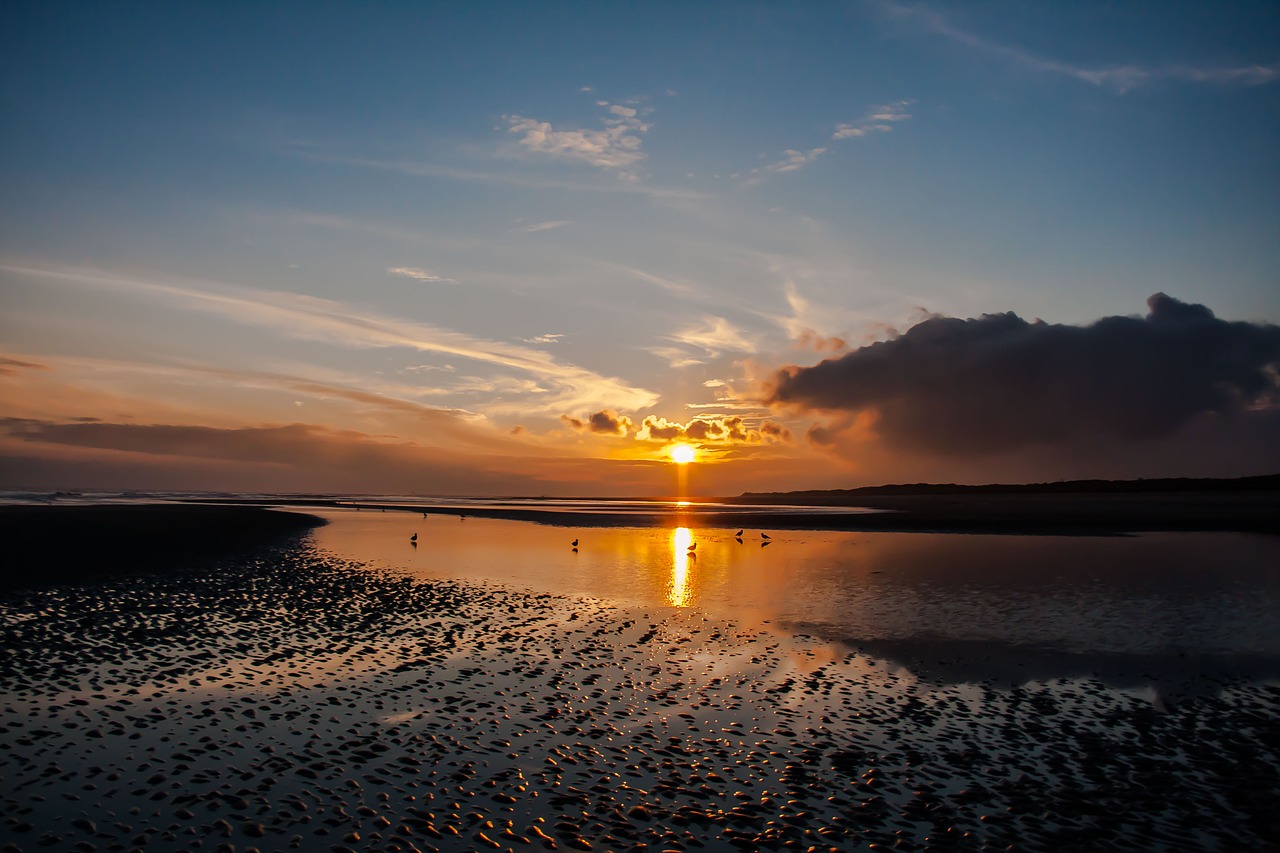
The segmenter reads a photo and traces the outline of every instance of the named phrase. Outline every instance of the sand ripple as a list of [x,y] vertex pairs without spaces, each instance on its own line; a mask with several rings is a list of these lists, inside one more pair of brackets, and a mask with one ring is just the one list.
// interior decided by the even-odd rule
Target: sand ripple
[[2,834],[10,850],[717,850],[740,849],[1072,850],[1261,849],[1280,840],[1275,793],[1280,787],[1280,687],[1246,680],[1160,711],[1141,691],[1116,689],[1086,677],[1009,684],[929,682],[870,653],[803,636],[782,636],[674,608],[623,609],[607,603],[468,583],[419,580],[373,571],[303,546],[229,564],[221,569],[10,593],[0,596]]

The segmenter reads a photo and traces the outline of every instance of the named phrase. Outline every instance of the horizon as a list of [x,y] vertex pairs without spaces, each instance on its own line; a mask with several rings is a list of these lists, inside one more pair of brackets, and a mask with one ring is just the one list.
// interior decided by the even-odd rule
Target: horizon
[[[0,65],[0,346],[0,489],[620,498],[673,493],[683,498],[931,483],[974,485],[1270,475],[1280,464],[1280,7],[1266,3],[1171,10],[1155,4],[944,5],[868,0],[845,4],[606,8],[586,3],[364,9],[340,3],[255,7],[14,3],[7,8]],[[674,447],[689,446],[693,462],[674,463]]]

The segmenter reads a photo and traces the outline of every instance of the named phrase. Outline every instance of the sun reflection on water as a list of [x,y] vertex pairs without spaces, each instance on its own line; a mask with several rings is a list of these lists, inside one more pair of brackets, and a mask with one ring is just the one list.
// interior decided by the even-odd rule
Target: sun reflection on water
[[680,527],[673,530],[671,535],[673,564],[671,582],[668,593],[668,604],[677,607],[687,607],[691,596],[688,581],[688,575],[690,556],[689,548],[692,543],[692,534],[690,528]]

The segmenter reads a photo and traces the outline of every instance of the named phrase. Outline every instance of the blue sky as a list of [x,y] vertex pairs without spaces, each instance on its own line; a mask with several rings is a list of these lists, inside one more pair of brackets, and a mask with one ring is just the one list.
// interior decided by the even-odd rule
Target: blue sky
[[[723,491],[759,481],[799,487],[924,476],[1100,474],[1060,448],[1041,459],[924,458],[863,448],[832,454],[802,438],[823,416],[770,406],[759,385],[780,368],[805,365],[893,336],[933,313],[964,318],[1002,312],[1078,326],[1108,315],[1142,315],[1153,292],[1208,306],[1222,319],[1280,322],[1280,9],[1273,4],[851,2],[802,4],[213,4],[9,4],[4,11],[0,155],[0,343],[16,368],[1,398],[10,417],[48,425],[92,417],[105,424],[235,430],[303,425],[315,434],[481,461],[500,488],[536,486],[599,485],[609,462],[630,465],[626,488],[657,488],[642,461],[661,458],[662,445],[641,424],[741,417],[749,442],[705,441],[706,460],[724,461]],[[179,451],[161,461],[105,435],[80,442],[12,438],[12,458],[80,452],[102,464],[104,482],[129,465],[182,481]],[[1176,455],[1169,448],[1130,459],[1115,471],[1152,475]],[[573,425],[602,410],[631,421],[608,434]],[[423,462],[422,479],[454,492],[456,483]],[[15,462],[13,482],[49,477]],[[1249,474],[1240,458],[1220,470]]]

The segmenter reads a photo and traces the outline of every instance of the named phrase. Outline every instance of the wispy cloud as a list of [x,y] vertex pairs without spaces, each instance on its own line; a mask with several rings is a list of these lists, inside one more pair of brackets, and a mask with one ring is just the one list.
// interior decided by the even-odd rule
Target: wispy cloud
[[549,221],[540,222],[512,230],[515,232],[526,233],[535,233],[559,228],[573,223],[569,220],[547,220]]
[[606,114],[602,119],[603,129],[579,128],[556,128],[549,122],[517,115],[504,115],[508,132],[517,136],[519,144],[527,151],[566,161],[580,163],[611,171],[624,178],[632,179],[636,177],[632,169],[647,157],[641,149],[643,136],[652,126],[643,121],[637,108],[598,100],[597,105],[605,109]]
[[1136,63],[1123,63],[1107,66],[1093,66],[1070,63],[1042,56],[1015,45],[1002,44],[979,36],[955,26],[947,18],[935,11],[917,6],[907,6],[885,1],[882,5],[893,15],[915,21],[930,32],[988,55],[997,57],[1031,70],[1070,77],[1097,86],[1110,88],[1121,94],[1142,86],[1163,81],[1195,82],[1216,85],[1262,85],[1280,79],[1280,65],[1211,66],[1188,64],[1149,66]]
[[388,268],[387,272],[392,275],[408,278],[426,283],[456,283],[455,279],[442,276],[421,268],[405,267],[395,267],[393,268]]
[[783,157],[779,160],[762,167],[761,171],[782,173],[787,172],[797,171],[823,154],[829,149],[823,147],[819,147],[803,151],[792,149],[788,149],[783,152]]
[[[894,130],[894,124],[912,118],[906,109],[913,101],[901,100],[872,108],[865,116],[855,122],[838,124],[830,139],[836,141],[865,137],[875,133],[886,133]],[[745,174],[744,186],[751,186],[759,183],[769,174],[797,172],[830,151],[829,147],[820,146],[807,149],[786,149],[779,159],[752,169]],[[743,177],[743,173],[736,173],[734,177]]]
[[616,267],[621,271],[660,288],[674,295],[685,298],[704,298],[701,289],[689,283],[654,274],[637,268],[623,265]]
[[88,287],[104,287],[164,301],[178,308],[214,314],[235,322],[269,328],[293,337],[359,348],[401,348],[453,356],[530,375],[538,381],[537,392],[519,400],[498,403],[488,411],[554,412],[614,405],[628,410],[652,405],[659,398],[655,393],[571,364],[560,363],[544,351],[503,342],[482,339],[449,329],[380,316],[336,301],[290,293],[251,290],[210,282],[176,284],[116,275],[102,271],[73,268],[37,268],[0,264],[0,270]]
[[901,100],[874,108],[864,117],[853,123],[840,123],[832,136],[832,140],[840,140],[864,137],[874,133],[886,133],[892,131],[895,123],[910,119],[912,115],[905,110],[913,101]]
[[709,356],[714,357],[726,351],[753,353],[758,349],[743,331],[722,317],[706,315],[695,325],[672,334],[671,339],[681,343],[703,349]]
[[6,376],[15,374],[21,370],[31,370],[46,371],[50,369],[47,365],[41,363],[25,360],[6,357],[0,357],[0,376]]
[[560,342],[566,335],[557,332],[556,334],[546,334],[540,335],[530,338],[522,339],[523,343],[538,344],[552,344]]
[[665,346],[654,346],[646,349],[646,351],[666,361],[673,370],[705,363],[703,359],[693,356],[688,350],[679,347]]
[[708,198],[707,193],[685,188],[656,186],[638,181],[576,181],[538,175],[498,171],[485,171],[446,164],[406,160],[384,160],[373,158],[323,153],[310,150],[290,149],[288,153],[311,161],[357,167],[393,171],[418,177],[481,183],[536,190],[560,190],[572,192],[603,193],[627,193],[647,196],[655,199],[698,200]]

